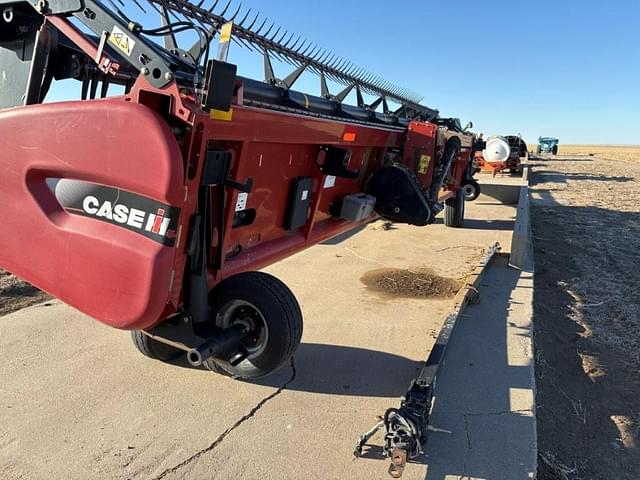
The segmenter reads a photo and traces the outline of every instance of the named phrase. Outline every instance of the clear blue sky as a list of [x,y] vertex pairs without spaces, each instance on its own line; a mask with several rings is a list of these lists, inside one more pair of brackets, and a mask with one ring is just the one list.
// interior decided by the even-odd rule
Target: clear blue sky
[[[443,115],[460,117],[463,122],[473,120],[476,131],[486,135],[520,133],[531,142],[541,135],[560,137],[561,143],[640,144],[640,0],[583,1],[575,0],[548,0],[524,2],[515,0],[474,1],[470,0],[368,1],[327,0],[314,2],[278,0],[243,0],[243,6],[265,14],[284,28],[302,35],[384,78],[423,94],[425,104],[439,109]],[[239,64],[240,74],[262,79],[262,59],[233,44],[229,60]],[[309,93],[319,93],[319,81],[312,75],[306,75],[295,87]],[[67,85],[52,92],[54,98],[67,97]],[[283,77],[288,73],[286,67],[276,64],[276,73]]]

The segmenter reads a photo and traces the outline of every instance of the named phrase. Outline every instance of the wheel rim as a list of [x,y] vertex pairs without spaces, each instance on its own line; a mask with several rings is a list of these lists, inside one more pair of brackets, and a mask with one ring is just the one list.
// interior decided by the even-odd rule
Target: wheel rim
[[465,184],[463,187],[464,196],[467,198],[471,198],[473,197],[475,193],[475,189],[473,185],[469,184]]
[[256,357],[263,353],[266,348],[269,338],[269,331],[267,323],[261,311],[252,303],[241,299],[235,299],[225,304],[216,315],[216,325],[223,328],[228,328],[235,325],[240,324],[245,326],[249,333],[240,343],[247,353],[247,358],[251,359]]

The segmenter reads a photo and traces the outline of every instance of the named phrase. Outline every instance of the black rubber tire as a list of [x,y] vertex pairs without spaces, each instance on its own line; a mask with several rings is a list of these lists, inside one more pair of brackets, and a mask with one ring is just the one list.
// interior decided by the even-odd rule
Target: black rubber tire
[[477,181],[473,180],[467,180],[463,182],[461,191],[464,192],[464,196],[466,201],[473,201],[478,198],[481,192],[481,188]]
[[465,202],[464,196],[459,190],[455,196],[446,200],[445,201],[444,222],[447,227],[463,227],[464,218]]
[[205,367],[212,371],[240,379],[252,379],[262,377],[274,372],[286,364],[294,354],[300,343],[303,329],[303,319],[300,307],[293,293],[281,280],[262,272],[245,272],[226,279],[214,288],[210,294],[210,304],[216,323],[220,326],[222,314],[232,301],[241,301],[250,303],[260,314],[267,325],[268,336],[263,351],[259,352],[253,357],[251,356],[234,366],[224,360],[211,358],[204,362]]
[[510,174],[515,175],[519,174],[520,173],[520,169],[519,167],[513,168],[513,167],[509,169]]
[[144,355],[150,358],[165,361],[169,361],[178,357],[183,351],[162,343],[149,337],[139,330],[131,331],[131,337],[134,344],[139,351]]
[[555,144],[552,148],[552,153],[553,155],[557,155],[558,151],[558,146],[556,145]]

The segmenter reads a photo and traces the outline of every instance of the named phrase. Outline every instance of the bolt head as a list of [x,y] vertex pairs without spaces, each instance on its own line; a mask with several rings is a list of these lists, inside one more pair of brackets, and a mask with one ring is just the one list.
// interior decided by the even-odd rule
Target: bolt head
[[150,71],[147,67],[143,67],[141,70],[141,73],[144,75],[149,75]]
[[170,72],[166,72],[164,76],[166,80],[172,80],[173,78],[173,74]]

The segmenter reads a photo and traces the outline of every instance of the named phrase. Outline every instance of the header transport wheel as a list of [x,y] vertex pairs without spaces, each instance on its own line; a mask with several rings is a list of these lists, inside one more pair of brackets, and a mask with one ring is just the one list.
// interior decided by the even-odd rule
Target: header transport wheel
[[459,190],[454,197],[445,200],[444,222],[447,227],[463,227],[465,204],[465,197],[462,190]]
[[262,272],[246,272],[227,278],[210,292],[210,303],[216,327],[227,328],[240,324],[246,327],[248,333],[240,344],[240,350],[247,356],[237,364],[217,358],[210,358],[203,363],[206,367],[215,372],[241,379],[250,379],[265,376],[280,368],[292,357],[300,343],[302,335],[302,315],[298,302],[289,288],[277,278]]
[[462,185],[462,189],[466,201],[473,201],[477,199],[481,192],[480,186],[477,181],[473,180],[466,180]]

